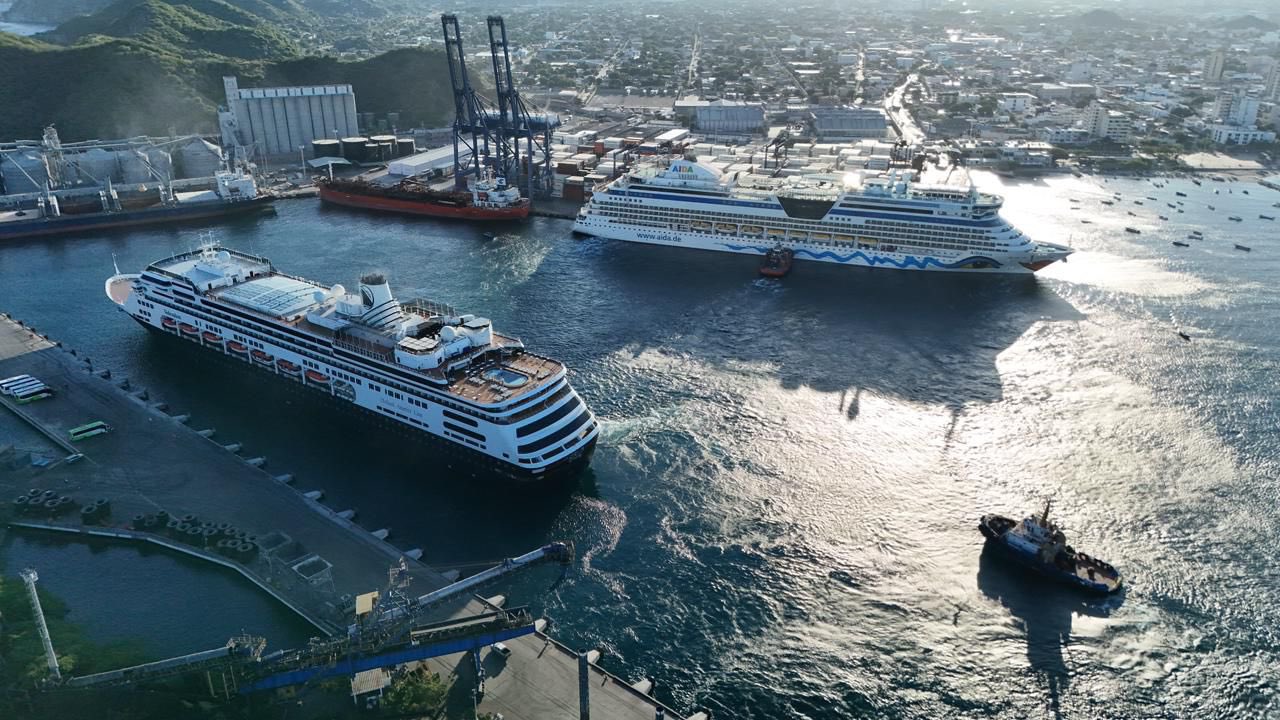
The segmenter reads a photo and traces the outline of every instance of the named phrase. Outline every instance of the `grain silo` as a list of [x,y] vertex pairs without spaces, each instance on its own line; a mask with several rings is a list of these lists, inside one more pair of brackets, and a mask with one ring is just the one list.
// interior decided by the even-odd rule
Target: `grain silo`
[[49,171],[44,154],[37,148],[0,153],[0,180],[5,194],[17,194],[43,191],[49,179]]
[[240,89],[234,76],[223,77],[227,109],[219,113],[223,145],[228,148],[239,145],[268,156],[289,155],[296,158],[299,150],[322,138],[355,136],[359,131],[354,94],[351,85],[330,85]]
[[219,147],[205,140],[198,138],[193,138],[177,149],[175,161],[178,177],[185,178],[198,178],[211,177],[222,167],[223,161],[222,152]]
[[416,151],[415,143],[413,138],[401,138],[396,141],[397,145],[397,157],[406,157],[414,154]]
[[325,158],[342,158],[342,153],[341,145],[338,140],[328,139],[317,139],[312,142],[312,159]]

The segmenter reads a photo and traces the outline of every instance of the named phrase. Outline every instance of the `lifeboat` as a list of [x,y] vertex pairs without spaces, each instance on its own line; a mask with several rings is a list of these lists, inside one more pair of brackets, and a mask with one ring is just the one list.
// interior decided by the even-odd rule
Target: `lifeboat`
[[773,238],[784,238],[786,235],[786,231],[782,229],[774,228],[770,228],[767,232],[768,237]]
[[750,225],[745,225],[740,229],[744,235],[758,236],[762,234],[763,230],[762,226]]
[[836,234],[832,236],[835,241],[845,243],[850,243],[854,242],[854,238],[852,236]]
[[281,359],[276,362],[278,368],[283,372],[287,374],[296,376],[300,374],[301,366],[284,359]]
[[726,223],[716,223],[715,229],[717,233],[726,234],[733,234],[737,232],[737,225]]
[[813,240],[818,241],[826,241],[831,239],[831,235],[827,233],[816,232],[811,235]]
[[243,344],[234,340],[227,343],[227,347],[231,352],[239,354],[247,354],[248,348]]
[[795,252],[788,248],[777,247],[769,250],[766,255],[763,263],[759,269],[760,275],[770,278],[782,278],[790,271]]
[[696,221],[692,223],[692,227],[698,230],[706,230],[711,228],[711,224],[706,222],[700,221]]
[[202,336],[205,341],[209,343],[218,344],[222,344],[222,337],[216,333],[211,331],[204,331]]
[[177,320],[175,318],[168,316],[163,316],[162,319],[162,325],[164,328],[172,330],[177,328],[178,324]]
[[330,377],[314,370],[308,369],[305,373],[307,381],[322,384],[326,384],[330,383],[331,379]]
[[254,360],[262,364],[267,365],[271,364],[274,360],[273,356],[259,349],[254,349],[251,354]]
[[179,327],[182,333],[188,335],[193,336],[197,336],[199,332],[198,328],[192,325],[185,323],[181,323]]

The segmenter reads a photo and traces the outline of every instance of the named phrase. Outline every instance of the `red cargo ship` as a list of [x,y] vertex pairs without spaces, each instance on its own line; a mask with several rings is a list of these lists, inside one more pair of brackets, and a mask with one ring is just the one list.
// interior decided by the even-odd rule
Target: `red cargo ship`
[[356,178],[322,180],[317,183],[322,201],[345,206],[372,210],[466,220],[514,220],[529,217],[530,205],[528,199],[521,197],[518,189],[507,186],[505,180],[487,178],[474,182],[469,190],[435,190],[415,178],[407,178],[393,184],[386,184]]

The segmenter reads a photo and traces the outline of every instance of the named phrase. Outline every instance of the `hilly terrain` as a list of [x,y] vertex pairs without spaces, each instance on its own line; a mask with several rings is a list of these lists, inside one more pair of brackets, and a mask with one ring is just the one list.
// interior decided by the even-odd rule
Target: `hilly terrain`
[[222,76],[239,75],[241,87],[310,84],[349,83],[354,87],[360,112],[400,112],[403,124],[441,125],[450,121],[452,105],[445,57],[442,50],[402,49],[357,62],[307,54],[292,38],[323,20],[318,12],[332,10],[323,0],[119,0],[89,15],[70,19],[53,30],[30,39],[0,32],[0,94],[0,139],[35,138],[47,124],[55,124],[65,140],[193,132],[216,132],[216,107],[223,102]]

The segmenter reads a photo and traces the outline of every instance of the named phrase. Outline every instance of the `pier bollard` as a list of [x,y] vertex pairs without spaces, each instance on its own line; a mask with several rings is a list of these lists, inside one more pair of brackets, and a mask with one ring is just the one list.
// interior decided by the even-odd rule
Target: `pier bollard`
[[139,400],[146,402],[145,401],[149,400],[149,396],[146,389],[141,389],[133,393],[133,396]]
[[190,414],[184,414],[173,415],[172,418],[179,423],[186,424],[190,418]]
[[168,404],[164,402],[158,402],[151,404],[150,408],[162,412],[166,412],[168,409]]
[[242,447],[242,443],[231,443],[223,446],[226,451],[233,453],[238,453]]
[[315,490],[304,493],[304,497],[316,501],[320,501],[323,497],[325,493],[321,490]]
[[257,457],[246,460],[247,464],[256,467],[262,467],[266,462],[266,457]]
[[201,436],[207,438],[212,438],[215,434],[215,429],[211,428],[196,431]]
[[126,378],[121,380],[117,383],[117,387],[118,387],[122,390],[128,391],[130,389],[131,385],[130,381]]
[[355,516],[355,510],[351,509],[347,509],[337,513],[337,516],[341,518],[347,520],[352,520]]
[[274,477],[274,480],[282,484],[291,484],[294,480],[293,474],[285,473]]
[[106,379],[110,379],[112,375],[111,371],[109,369],[105,369],[98,372],[99,377]]
[[419,548],[412,548],[404,553],[405,556],[410,558],[414,560],[420,560],[424,552]]
[[390,530],[386,528],[382,528],[374,531],[371,534],[376,538],[380,540],[386,540],[390,534]]

